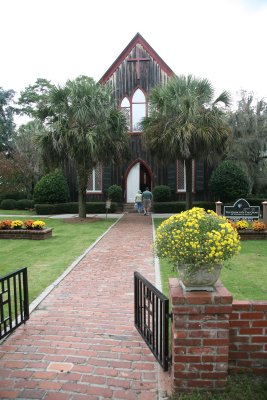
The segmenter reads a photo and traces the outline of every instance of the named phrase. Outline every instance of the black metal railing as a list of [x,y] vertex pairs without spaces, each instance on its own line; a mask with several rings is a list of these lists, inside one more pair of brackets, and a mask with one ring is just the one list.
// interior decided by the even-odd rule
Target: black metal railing
[[169,314],[169,299],[139,273],[134,271],[134,286],[135,308],[135,326],[154,355],[165,372],[168,370],[169,360],[169,330],[168,328],[170,315]]
[[7,275],[0,278],[0,339],[1,339],[10,333],[23,323],[25,323],[29,318],[29,307],[28,290],[27,271],[26,267]]

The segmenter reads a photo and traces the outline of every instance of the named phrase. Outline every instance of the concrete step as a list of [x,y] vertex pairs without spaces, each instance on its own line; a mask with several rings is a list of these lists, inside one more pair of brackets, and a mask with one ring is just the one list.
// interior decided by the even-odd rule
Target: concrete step
[[124,203],[123,208],[123,212],[133,213],[137,211],[135,209],[134,207],[134,203]]

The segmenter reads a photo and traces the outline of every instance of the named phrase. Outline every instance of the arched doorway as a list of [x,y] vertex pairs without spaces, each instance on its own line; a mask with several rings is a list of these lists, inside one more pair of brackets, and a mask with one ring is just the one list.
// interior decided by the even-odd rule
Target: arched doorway
[[133,164],[131,164],[126,172],[126,203],[134,203],[136,194],[138,190],[144,191],[147,186],[150,189],[152,189],[152,172],[149,166],[142,161],[138,161]]

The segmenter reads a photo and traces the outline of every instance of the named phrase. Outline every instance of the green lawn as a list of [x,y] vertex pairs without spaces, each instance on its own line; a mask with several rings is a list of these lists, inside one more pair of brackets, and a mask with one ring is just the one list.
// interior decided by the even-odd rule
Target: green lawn
[[[220,278],[225,286],[232,294],[236,300],[267,300],[266,290],[267,282],[267,240],[256,240],[252,241],[241,241],[241,252],[231,260],[229,268],[223,268]],[[177,277],[177,272],[164,260],[160,259],[162,283],[164,293],[168,295],[168,277]],[[156,228],[162,221],[162,219],[154,219]]]
[[228,383],[226,387],[223,392],[216,393],[212,392],[194,392],[190,394],[179,394],[171,396],[171,400],[266,400],[267,386],[267,382],[266,377],[261,377],[245,375],[230,375],[228,379]]
[[0,209],[0,220],[7,219],[9,219],[4,216],[15,215],[35,215],[36,217],[36,213],[35,211],[23,210],[6,210]]
[[46,226],[53,228],[53,237],[45,240],[8,240],[2,239],[0,242],[0,277],[23,267],[28,267],[29,293],[30,302],[34,299],[48,286],[78,257],[103,233],[116,221],[112,219],[103,220],[89,223],[69,223],[59,219],[41,219],[46,222]]

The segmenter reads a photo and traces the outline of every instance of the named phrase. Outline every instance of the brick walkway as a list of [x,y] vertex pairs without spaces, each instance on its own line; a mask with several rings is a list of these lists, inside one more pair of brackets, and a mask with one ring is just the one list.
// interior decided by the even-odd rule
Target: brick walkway
[[108,399],[154,400],[160,398],[158,380],[164,375],[147,347],[140,337],[133,324],[133,272],[137,270],[153,283],[155,280],[153,258],[151,250],[152,236],[152,227],[151,218],[140,215],[126,214],[74,269],[48,296],[31,315],[26,325],[19,328],[0,347],[0,398],[59,400]]

